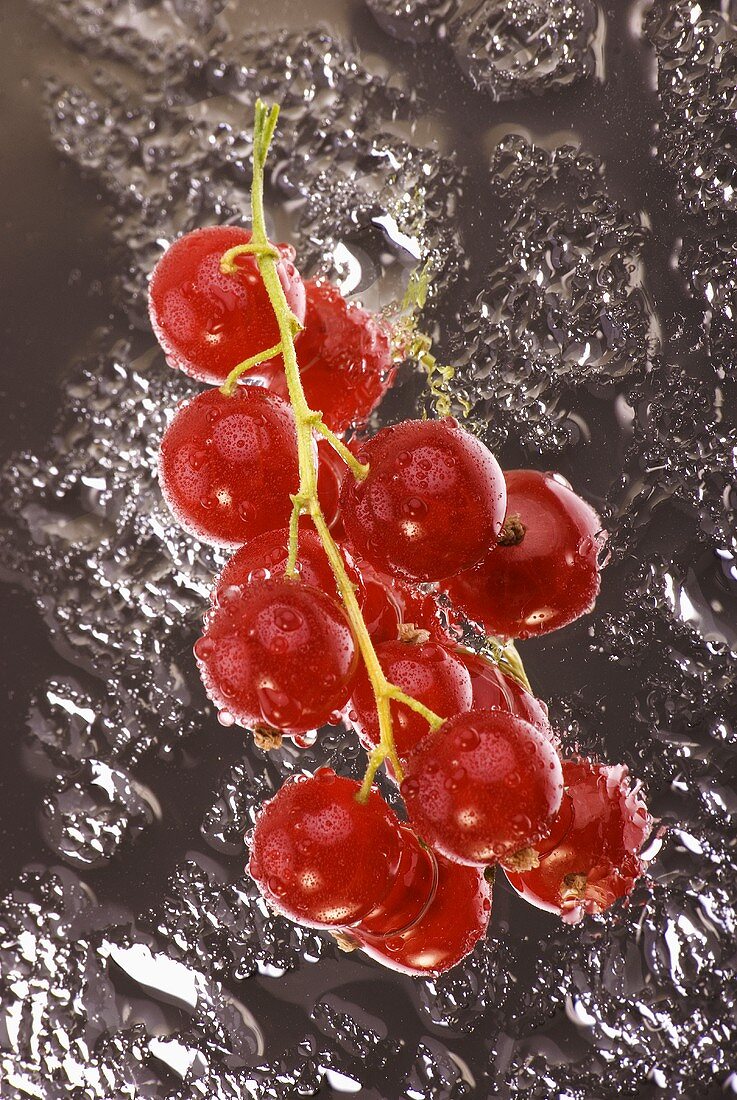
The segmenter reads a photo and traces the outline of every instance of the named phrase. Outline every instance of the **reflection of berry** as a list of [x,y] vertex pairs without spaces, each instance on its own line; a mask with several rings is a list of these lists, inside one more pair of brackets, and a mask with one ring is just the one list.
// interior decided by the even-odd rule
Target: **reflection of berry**
[[401,860],[401,839],[397,817],[374,790],[364,805],[355,798],[361,786],[353,780],[337,776],[331,769],[321,768],[312,776],[287,781],[262,810],[254,829],[249,871],[270,903],[291,918],[313,926],[341,926],[352,924],[371,913],[390,892]]
[[354,562],[361,579],[362,592],[360,596],[362,613],[373,642],[376,646],[382,642],[397,640],[403,628],[412,626],[428,632],[432,638],[447,642],[448,637],[440,619],[437,606],[432,596],[423,594],[409,583],[381,572],[364,560],[360,559]]
[[[472,700],[471,678],[462,661],[442,646],[433,641],[416,644],[399,641],[381,643],[376,648],[376,654],[388,681],[441,717],[450,717],[470,708]],[[365,670],[362,666],[356,677],[351,702],[362,736],[370,746],[379,745],[380,731],[373,690]],[[397,752],[400,757],[405,757],[428,732],[427,720],[408,707],[397,703],[392,703],[393,731]]]
[[[224,274],[220,268],[221,257],[231,248],[251,242],[251,232],[235,226],[216,226],[196,230],[176,240],[159,262],[152,276],[149,293],[149,309],[153,329],[171,365],[206,383],[221,384],[237,364],[279,343],[278,324],[254,255],[242,254],[236,260],[238,274]],[[302,322],[305,309],[305,293],[302,281],[293,264],[295,253],[291,245],[280,245],[279,275],[291,310]]]
[[456,649],[456,653],[464,663],[471,676],[474,709],[501,709],[519,717],[547,733],[550,729],[546,706],[511,677],[504,674],[497,665],[468,650]]
[[[338,289],[327,282],[309,280],[305,282],[306,306],[304,325],[297,348],[301,379],[309,407],[322,411],[324,422],[335,432],[343,432],[351,426],[363,424],[393,381],[392,353],[389,335],[376,318],[357,305],[347,303]],[[287,397],[287,387],[283,364],[271,361],[266,367],[260,366],[255,369],[271,391]]]
[[208,619],[205,632],[194,647],[205,689],[212,700],[244,726],[264,725],[287,732],[304,733],[327,723],[331,715],[343,707],[349,696],[357,658],[353,636],[344,612],[336,601],[315,587],[279,576],[224,590]]
[[407,761],[401,790],[412,825],[435,850],[458,862],[479,865],[492,863],[546,836],[561,804],[563,788],[560,760],[547,735],[518,717],[495,709],[460,714],[424,737]]
[[435,895],[423,915],[405,933],[390,935],[382,939],[366,936],[359,927],[356,934],[366,954],[383,964],[397,971],[418,976],[442,973],[458,963],[486,933],[491,913],[491,892],[482,872],[478,869],[449,861],[440,855],[437,859],[438,879]]
[[567,791],[550,837],[533,848],[521,870],[504,867],[509,881],[522,897],[540,908],[561,914],[566,920],[574,922],[586,914],[601,913],[618,898],[628,894],[644,868],[639,853],[651,830],[652,820],[637,786],[631,786],[626,766],[601,765],[582,758],[574,758],[563,763],[563,776]]
[[290,493],[295,492],[299,481],[295,424],[290,407],[279,398],[254,388],[242,388],[227,398],[218,390],[206,391],[181,405],[163,437],[159,455],[159,478],[162,492],[176,518],[184,528],[205,541],[233,546],[241,544],[281,523],[286,524],[291,513]]
[[383,429],[359,448],[358,458],[371,466],[367,477],[360,482],[347,477],[340,497],[345,529],[357,552],[378,568],[420,580],[436,580],[476,564],[496,539],[504,517],[506,495],[503,475],[493,455],[477,438],[462,430],[452,418],[433,421],[409,421]]
[[598,557],[602,541],[600,518],[590,506],[574,493],[566,481],[558,475],[528,470],[506,472],[508,525],[512,530],[509,543],[495,546],[477,566],[449,579],[444,586],[453,603],[490,633],[501,637],[524,638],[547,633],[568,624],[592,608],[600,587]]

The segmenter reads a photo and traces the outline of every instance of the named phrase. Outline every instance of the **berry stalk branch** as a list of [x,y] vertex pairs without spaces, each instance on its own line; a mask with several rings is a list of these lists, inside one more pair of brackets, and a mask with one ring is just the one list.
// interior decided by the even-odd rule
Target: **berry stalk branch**
[[[293,508],[290,523],[288,564],[284,575],[297,579],[299,519],[302,514],[309,514],[325,550],[375,696],[381,741],[371,754],[358,799],[364,801],[368,798],[374,777],[384,760],[389,759],[399,782],[404,776],[394,743],[391,701],[403,704],[423,716],[433,731],[443,724],[442,718],[389,682],[382,670],[340,551],[331,535],[320,505],[317,487],[317,463],[313,436],[322,435],[343,459],[357,479],[365,478],[369,471],[323,422],[321,413],[309,408],[301,380],[294,339],[301,326],[291,311],[277,269],[278,253],[267,237],[264,212],[264,169],[279,113],[277,104],[269,108],[259,99],[256,104],[253,143],[252,238],[250,243],[230,249],[220,260],[223,273],[235,272],[237,256],[246,253],[254,254],[278,323],[287,386],[296,426],[300,484],[297,492],[292,498]],[[239,377],[252,364],[247,362],[234,368],[223,387],[225,395],[232,393]]]

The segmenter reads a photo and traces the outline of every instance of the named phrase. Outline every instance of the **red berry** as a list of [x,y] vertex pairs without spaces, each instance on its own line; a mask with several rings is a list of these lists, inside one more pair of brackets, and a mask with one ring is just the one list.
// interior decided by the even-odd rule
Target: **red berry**
[[[442,717],[448,717],[470,709],[472,701],[471,678],[462,660],[434,641],[417,644],[399,641],[381,643],[376,648],[376,654],[388,681]],[[364,739],[372,746],[377,746],[381,737],[373,690],[364,666],[361,666],[355,680],[351,704]],[[428,723],[423,717],[404,705],[392,703],[393,730],[398,756],[405,757],[428,732]]]
[[493,455],[477,438],[462,430],[453,418],[431,421],[408,421],[383,429],[358,450],[360,461],[370,464],[370,472],[363,481],[346,478],[341,496],[345,528],[356,551],[380,569],[422,580],[436,580],[476,564],[496,540],[504,518],[506,497],[503,475]]
[[226,397],[218,390],[209,390],[180,405],[161,442],[159,458],[159,480],[164,497],[178,521],[187,530],[205,541],[232,546],[240,545],[279,524],[287,523],[291,512],[290,493],[296,492],[299,481],[295,425],[291,409],[279,398],[250,386]]
[[561,766],[555,749],[544,733],[520,718],[496,709],[458,715],[424,738],[407,760],[401,789],[411,821],[420,834],[437,851],[458,862],[479,865],[492,863],[546,836],[561,804],[563,789]]
[[491,890],[481,871],[474,867],[462,866],[438,856],[438,881],[435,895],[423,915],[406,932],[382,938],[365,936],[360,927],[355,933],[367,955],[386,966],[406,974],[425,977],[447,971],[465,957],[486,933],[491,913]]
[[[306,307],[304,325],[297,350],[302,383],[309,406],[322,412],[324,421],[334,432],[342,433],[350,427],[364,423],[393,381],[394,373],[390,335],[380,321],[358,305],[347,302],[336,287],[325,281],[306,280]],[[270,390],[284,397],[288,393],[282,364],[272,363],[265,367],[256,368]]]
[[361,579],[362,593],[360,597],[362,614],[374,644],[398,639],[401,626],[411,625],[429,632],[432,637],[443,641],[449,638],[440,620],[437,604],[431,595],[423,594],[406,582],[378,571],[365,560],[359,559],[354,563]]
[[504,870],[511,884],[523,898],[540,908],[561,914],[569,923],[580,920],[584,914],[600,914],[617,899],[630,893],[643,868],[639,853],[651,830],[652,820],[637,785],[631,786],[626,766],[606,766],[578,757],[562,763],[566,794],[550,838],[533,846],[540,865],[523,871]]
[[[238,273],[230,275],[220,271],[220,259],[228,249],[251,242],[251,232],[236,226],[212,226],[189,233],[175,241],[157,264],[151,279],[149,295],[149,309],[152,327],[171,365],[206,383],[221,384],[236,365],[279,342],[278,323],[254,255],[244,254],[237,258]],[[295,252],[291,245],[277,245],[282,258],[278,264],[279,275],[291,310],[302,322],[305,312],[304,285],[293,263]]]
[[341,709],[349,697],[357,660],[356,648],[348,620],[336,601],[315,587],[281,577],[253,582],[242,588],[229,588],[222,593],[218,606],[211,612],[204,635],[194,647],[205,689],[212,700],[246,727],[263,725],[291,733],[304,733],[327,723],[332,713]]
[[270,904],[290,918],[312,926],[332,927],[352,924],[371,913],[391,891],[401,859],[402,845],[397,818],[374,790],[364,804],[355,799],[361,785],[354,780],[337,776],[331,769],[321,768],[315,775],[287,781],[262,810],[253,833],[249,872]]
[[526,529],[522,541],[515,545],[498,545],[475,567],[449,579],[443,586],[456,606],[492,634],[503,637],[524,638],[547,633],[568,624],[592,608],[600,587],[598,556],[602,542],[602,522],[594,510],[572,491],[567,482],[558,475],[528,470],[506,472],[508,516],[518,515]]
[[518,716],[549,735],[551,733],[546,705],[525,689],[511,677],[504,674],[497,665],[472,652],[460,649],[454,650],[467,668],[471,677],[474,709],[499,709]]
[[[254,581],[283,576],[288,558],[289,528],[284,527],[264,533],[240,548],[228,561],[218,579],[213,594],[216,603],[225,592],[234,587],[243,587]],[[300,519],[299,546],[297,569],[302,582],[333,596],[337,595],[335,579],[321,540],[307,517]]]

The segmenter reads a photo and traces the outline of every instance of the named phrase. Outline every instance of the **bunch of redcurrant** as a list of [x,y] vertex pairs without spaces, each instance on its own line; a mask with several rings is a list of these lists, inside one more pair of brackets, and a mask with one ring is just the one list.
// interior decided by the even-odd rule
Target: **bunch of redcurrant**
[[[172,365],[221,388],[207,390],[179,407],[160,444],[160,484],[180,524],[201,539],[236,549],[217,581],[195,653],[206,691],[225,719],[253,730],[261,747],[277,746],[285,734],[302,745],[319,727],[347,716],[370,755],[363,784],[325,769],[287,782],[263,809],[253,833],[249,871],[272,906],[294,920],[333,931],[381,962],[412,974],[437,973],[459,962],[485,932],[491,911],[489,870],[499,862],[520,895],[569,919],[601,911],[630,890],[642,867],[638,852],[652,825],[644,803],[622,767],[608,767],[577,758],[562,761],[545,706],[532,695],[512,641],[563,627],[590,609],[599,591],[601,520],[561,476],[525,469],[504,473],[487,447],[451,418],[398,423],[359,443],[345,434],[364,423],[392,380],[397,341],[387,322],[348,302],[327,282],[302,282],[291,245],[273,245],[266,236],[263,208],[264,165],[277,115],[258,103],[254,136],[253,232],[232,226],[201,229],[181,238],[166,252],[151,278],[150,305],[153,328]],[[454,608],[498,638],[499,663],[460,647],[443,624],[433,593],[444,592]],[[371,785],[382,762],[399,785],[410,822],[403,824]]]

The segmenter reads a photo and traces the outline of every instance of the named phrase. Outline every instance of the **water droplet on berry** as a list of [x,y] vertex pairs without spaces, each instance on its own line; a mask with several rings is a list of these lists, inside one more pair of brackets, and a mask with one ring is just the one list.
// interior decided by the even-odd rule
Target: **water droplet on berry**
[[412,797],[419,793],[420,785],[417,779],[410,776],[409,778],[405,779],[401,786],[401,793],[405,796]]
[[427,505],[421,498],[413,497],[403,502],[401,508],[402,514],[412,519],[419,519],[426,515],[428,511]]
[[290,608],[280,608],[275,612],[274,621],[279,630],[292,633],[304,625],[304,616],[299,612]]
[[467,729],[462,731],[458,734],[457,741],[458,746],[465,750],[472,750],[478,747],[480,739],[476,730],[472,729]]
[[580,540],[577,548],[577,552],[580,557],[586,559],[596,554],[598,548],[596,540],[589,536],[586,536]]
[[193,470],[199,471],[207,461],[208,456],[206,450],[199,450],[190,454],[189,463]]
[[207,660],[213,653],[215,649],[215,643],[210,639],[206,637],[201,637],[196,642],[194,646],[194,653],[197,659],[203,661]]
[[223,727],[227,728],[232,727],[235,723],[234,715],[230,711],[223,709],[217,712],[217,717],[218,721]]
[[226,606],[233,603],[240,596],[242,591],[240,585],[230,585],[218,592],[217,601],[220,606]]

